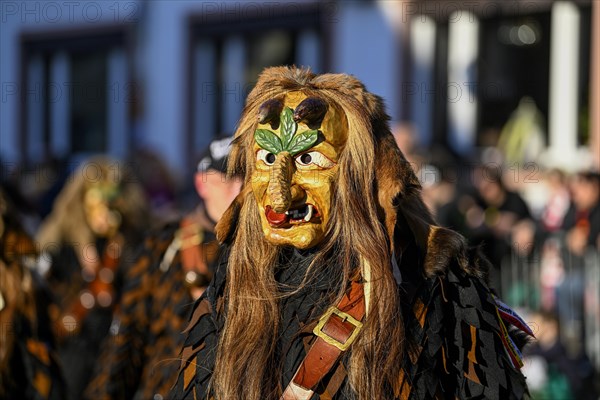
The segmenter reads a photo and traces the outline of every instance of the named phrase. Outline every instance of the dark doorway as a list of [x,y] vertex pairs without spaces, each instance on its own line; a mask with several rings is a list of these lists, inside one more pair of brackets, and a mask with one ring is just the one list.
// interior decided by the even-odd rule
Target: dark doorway
[[[477,87],[479,103],[478,112],[478,122],[479,132],[494,131],[500,130],[523,97],[531,97],[546,120],[548,116],[550,59],[550,26],[551,16],[550,12],[523,16],[507,16],[501,15],[481,20],[479,60],[478,65],[479,82]],[[479,145],[482,138],[478,135]]]

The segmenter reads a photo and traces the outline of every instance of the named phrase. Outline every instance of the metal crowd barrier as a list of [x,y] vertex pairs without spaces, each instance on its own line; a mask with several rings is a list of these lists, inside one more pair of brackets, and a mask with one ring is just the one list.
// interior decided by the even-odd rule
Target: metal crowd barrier
[[554,262],[544,258],[540,249],[536,249],[533,255],[525,257],[512,252],[506,256],[500,269],[501,297],[511,306],[531,311],[537,311],[547,307],[548,296],[552,297],[550,302],[558,313],[561,329],[561,339],[567,348],[574,353],[584,351],[596,368],[600,371],[600,252],[598,248],[590,248],[583,257],[572,256],[566,249],[564,234],[558,234],[548,239],[551,246],[556,246],[559,263],[563,270],[562,277],[559,273],[556,279],[560,282],[555,291],[541,286],[548,281],[548,276],[542,277],[542,273],[548,274],[549,268],[543,271],[542,262]]
[[587,252],[585,259],[584,288],[584,315],[585,337],[585,347],[587,355],[595,366],[597,370],[600,370],[600,251],[597,249],[592,249]]

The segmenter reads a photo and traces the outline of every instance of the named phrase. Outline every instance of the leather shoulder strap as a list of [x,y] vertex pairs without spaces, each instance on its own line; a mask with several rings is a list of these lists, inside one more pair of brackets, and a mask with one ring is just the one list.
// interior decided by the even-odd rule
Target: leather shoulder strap
[[313,332],[317,338],[312,345],[283,394],[280,400],[308,400],[313,396],[316,386],[332,369],[340,359],[343,353],[348,350],[362,329],[362,322],[365,316],[366,310],[363,283],[353,282],[350,289],[337,306],[331,307],[320,319]]

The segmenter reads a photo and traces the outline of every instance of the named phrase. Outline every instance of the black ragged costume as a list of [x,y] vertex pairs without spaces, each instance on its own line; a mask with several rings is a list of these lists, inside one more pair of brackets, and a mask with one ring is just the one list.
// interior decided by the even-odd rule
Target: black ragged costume
[[[527,390],[524,378],[510,359],[508,352],[515,350],[506,347],[502,338],[504,326],[508,328],[508,323],[500,318],[494,297],[483,281],[466,273],[456,265],[452,265],[446,275],[425,280],[410,294],[411,282],[403,282],[402,286],[407,288],[403,298],[403,314],[405,323],[407,348],[404,363],[405,380],[402,389],[403,399],[410,392],[410,398],[420,399],[429,398],[455,398],[516,399],[523,398]],[[513,341],[523,344],[523,335],[512,329]]]
[[[521,399],[527,394],[525,379],[508,355],[515,351],[512,344],[506,345],[502,338],[504,326],[511,332],[512,341],[522,346],[523,334],[501,317],[494,297],[483,278],[467,273],[455,259],[444,274],[427,278],[423,277],[423,271],[402,269],[407,263],[401,263],[402,282],[399,286],[405,330],[405,355],[403,360],[398,360],[403,366],[400,389],[394,396],[399,399],[472,399]],[[223,327],[224,293],[226,282],[227,254],[224,254],[212,284],[197,303],[187,330],[187,338],[182,351],[182,363],[177,383],[171,394],[171,399],[208,399],[207,389],[215,363],[219,334]],[[327,300],[330,288],[325,285],[308,285],[301,292],[281,301],[282,322],[278,345],[283,363],[281,386],[287,386],[314,338],[312,330],[321,314],[330,304]],[[353,394],[346,377],[347,353],[342,361],[322,382],[312,399],[353,399]],[[295,255],[278,276],[278,282],[296,287],[302,279],[310,258],[295,251]],[[472,253],[468,261],[471,266],[484,262]]]

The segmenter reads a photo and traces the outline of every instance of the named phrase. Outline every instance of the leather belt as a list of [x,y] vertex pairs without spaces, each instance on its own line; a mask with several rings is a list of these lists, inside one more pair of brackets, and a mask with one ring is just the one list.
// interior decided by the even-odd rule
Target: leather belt
[[281,400],[309,400],[313,395],[317,385],[333,368],[347,349],[352,345],[362,328],[362,324],[366,311],[363,283],[352,282],[350,290],[344,296],[337,306],[331,307],[320,319],[313,332],[317,338],[312,345],[280,399]]

